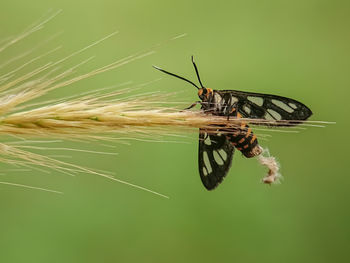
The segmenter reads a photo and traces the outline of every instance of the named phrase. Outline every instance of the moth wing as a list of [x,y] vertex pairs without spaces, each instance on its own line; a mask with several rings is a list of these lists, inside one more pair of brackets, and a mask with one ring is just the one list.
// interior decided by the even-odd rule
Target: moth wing
[[199,137],[199,142],[198,161],[200,177],[203,184],[207,190],[212,190],[218,186],[223,180],[223,179],[227,174],[231,166],[234,153],[234,146],[230,142],[227,137],[223,134],[217,133],[208,133],[204,130],[200,128]]
[[312,114],[312,112],[307,106],[300,102],[293,99],[275,95],[255,93],[230,90],[218,91],[225,100],[228,105],[237,108],[238,112],[245,118],[255,119],[259,119],[263,121],[249,122],[254,124],[272,126],[293,126],[299,124],[299,121],[307,120]]

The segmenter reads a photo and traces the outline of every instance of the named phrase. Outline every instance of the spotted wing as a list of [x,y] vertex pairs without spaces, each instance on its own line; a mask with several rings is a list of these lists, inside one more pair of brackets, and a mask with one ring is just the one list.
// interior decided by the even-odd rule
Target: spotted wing
[[234,152],[234,147],[227,138],[224,134],[217,133],[213,133],[207,134],[204,129],[200,129],[199,138],[199,146],[198,157],[199,171],[202,182],[207,190],[212,190],[218,186],[226,175],[230,169]]
[[218,91],[218,92],[228,105],[237,109],[240,114],[245,118],[256,119],[260,119],[260,121],[250,122],[254,124],[261,124],[269,126],[293,126],[299,124],[301,121],[306,120],[312,115],[312,111],[306,106],[304,104],[293,99],[275,95],[246,92],[231,90],[227,90],[223,91]]

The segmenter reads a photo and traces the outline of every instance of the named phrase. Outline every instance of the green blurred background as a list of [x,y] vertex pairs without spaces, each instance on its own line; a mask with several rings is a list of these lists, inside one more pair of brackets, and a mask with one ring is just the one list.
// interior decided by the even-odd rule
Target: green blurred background
[[[350,74],[349,1],[314,0],[276,1],[162,1],[158,0],[120,1],[38,1],[2,0],[0,11],[0,39],[20,32],[50,9],[63,11],[41,31],[2,53],[0,59],[6,61],[57,33],[64,32],[25,59],[33,57],[60,44],[64,47],[47,61],[67,55],[116,30],[120,34],[64,64],[67,68],[95,54],[95,59],[81,68],[81,73],[150,47],[186,32],[186,37],[166,43],[156,50],[156,54],[131,63],[121,68],[75,84],[54,92],[45,98],[55,98],[122,83],[131,80],[136,85],[162,77],[161,81],[145,86],[144,91],[181,91],[176,99],[188,105],[197,99],[196,90],[178,80],[163,75],[150,68],[154,64],[195,80],[190,55],[195,55],[205,86],[216,89],[232,89],[275,94],[294,98],[307,104],[314,112],[312,119],[338,122],[325,128],[310,128],[297,134],[269,132],[273,136],[267,141],[260,141],[280,161],[285,179],[281,185],[269,187],[260,182],[266,171],[253,160],[249,160],[236,153],[232,169],[222,185],[213,192],[207,192],[201,184],[197,169],[197,135],[196,131],[178,140],[183,143],[156,143],[132,141],[130,145],[113,144],[119,156],[103,156],[91,154],[52,152],[46,154],[67,154],[73,157],[67,161],[115,172],[118,178],[150,188],[170,196],[169,200],[91,175],[67,176],[53,171],[49,174],[38,172],[16,172],[4,169],[1,180],[57,189],[64,192],[64,196],[0,185],[0,262],[271,262],[348,262],[350,245],[349,216],[349,173],[345,163],[348,159],[348,149]],[[107,149],[97,143],[67,143],[63,146],[97,150]],[[1,73],[5,73],[12,68],[1,68]],[[15,66],[26,60],[19,60]]]

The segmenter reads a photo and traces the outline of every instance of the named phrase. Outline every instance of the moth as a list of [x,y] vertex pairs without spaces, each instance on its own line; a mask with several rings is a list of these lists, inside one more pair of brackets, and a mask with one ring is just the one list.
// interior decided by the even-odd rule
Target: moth
[[[302,103],[293,99],[275,95],[239,91],[237,90],[216,90],[204,87],[200,78],[197,66],[192,55],[192,63],[194,67],[200,87],[193,82],[185,78],[157,67],[153,66],[157,70],[185,81],[197,88],[200,101],[197,101],[184,110],[189,109],[200,103],[201,109],[204,113],[230,118],[240,118],[249,119],[249,123],[268,126],[294,126],[307,119],[312,115],[312,111]],[[223,126],[214,128],[214,131],[209,132],[204,129],[199,129],[198,167],[201,180],[207,190],[213,190],[221,183],[231,167],[233,155],[236,149],[240,151],[245,157],[250,158],[261,154],[262,149],[259,145],[257,137],[246,122],[242,121],[238,127],[232,128],[228,128]]]

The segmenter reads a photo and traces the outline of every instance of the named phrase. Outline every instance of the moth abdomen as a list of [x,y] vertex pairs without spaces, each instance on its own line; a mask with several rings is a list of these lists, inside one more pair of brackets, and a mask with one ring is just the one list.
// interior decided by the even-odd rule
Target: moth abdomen
[[[245,157],[250,158],[259,155],[262,151],[260,146],[259,146],[257,138],[250,127],[249,127],[243,120],[239,128],[237,128],[234,132],[227,134],[227,136],[229,140],[237,150],[241,151],[242,153]],[[235,116],[237,118],[241,118],[241,116],[238,112]],[[233,110],[231,111],[234,113],[237,111]]]

